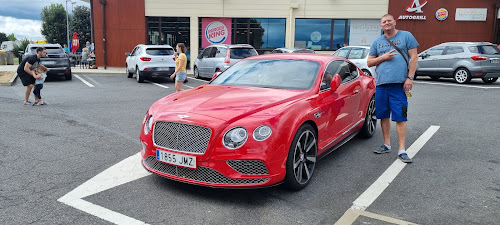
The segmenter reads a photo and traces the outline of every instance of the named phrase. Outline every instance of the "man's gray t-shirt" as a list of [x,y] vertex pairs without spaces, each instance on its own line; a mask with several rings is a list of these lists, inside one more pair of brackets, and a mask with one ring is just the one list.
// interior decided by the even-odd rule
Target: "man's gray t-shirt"
[[[396,49],[393,53],[397,54],[390,60],[384,61],[376,66],[376,71],[377,76],[376,79],[376,85],[386,84],[391,83],[404,83],[408,75],[408,66],[405,60]],[[410,58],[409,57],[408,50],[418,47],[419,45],[417,41],[411,33],[407,31],[398,30],[396,35],[388,39],[392,42],[405,54],[405,56],[409,63]],[[383,34],[375,40],[370,47],[370,51],[369,55],[377,57],[382,55],[394,49],[387,41]]]

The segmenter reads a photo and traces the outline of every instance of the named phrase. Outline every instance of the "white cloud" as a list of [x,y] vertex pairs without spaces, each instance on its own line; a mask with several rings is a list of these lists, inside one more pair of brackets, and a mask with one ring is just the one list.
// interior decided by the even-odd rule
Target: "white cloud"
[[15,37],[19,40],[25,38],[35,41],[38,40],[43,40],[45,39],[41,32],[42,21],[38,20],[18,19],[17,18],[0,16],[0,31],[8,35],[14,32]]

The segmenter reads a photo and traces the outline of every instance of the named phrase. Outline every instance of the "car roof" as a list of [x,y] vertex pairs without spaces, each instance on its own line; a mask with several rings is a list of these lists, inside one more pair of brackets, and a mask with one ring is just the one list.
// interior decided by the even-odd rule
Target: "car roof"
[[43,43],[45,44],[30,44],[27,46],[34,47],[61,47],[61,45],[59,44],[49,44]]
[[481,44],[485,45],[483,44],[490,45],[495,45],[489,42],[446,42],[438,45],[435,46],[444,45],[448,45],[452,44],[461,45],[479,45]]
[[370,49],[370,46],[346,46],[339,49],[352,48],[361,48]]
[[151,45],[140,44],[136,46],[139,46],[149,48],[173,48],[172,46],[168,45],[152,45]]
[[321,62],[325,64],[331,61],[337,59],[346,61],[345,60],[345,58],[326,54],[304,53],[285,53],[281,54],[267,54],[252,56],[245,59],[282,59],[303,60],[307,60]]
[[225,44],[213,44],[207,47],[218,47],[235,48],[240,47],[253,48],[253,46],[248,44],[229,44],[231,45]]

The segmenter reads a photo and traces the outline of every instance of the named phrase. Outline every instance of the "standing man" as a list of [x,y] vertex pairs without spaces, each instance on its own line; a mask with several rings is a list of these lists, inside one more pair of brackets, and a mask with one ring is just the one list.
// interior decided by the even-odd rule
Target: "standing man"
[[381,27],[384,33],[372,43],[367,61],[368,67],[376,66],[377,77],[376,78],[376,117],[381,120],[381,124],[384,140],[384,144],[373,152],[380,154],[391,152],[390,133],[391,124],[390,119],[392,114],[392,121],[396,121],[396,126],[399,142],[398,158],[406,163],[411,163],[412,161],[405,151],[406,126],[408,104],[405,92],[409,92],[412,88],[414,76],[417,64],[417,48],[419,44],[410,32],[396,29],[396,21],[392,15],[386,14],[381,19]]
[[86,48],[87,48],[89,53],[94,52],[93,46],[91,45],[89,41],[86,41]]
[[25,98],[24,105],[28,105],[33,103],[29,101],[29,96],[34,86],[35,82],[35,69],[38,65],[40,62],[40,58],[45,57],[46,55],[46,49],[42,47],[38,47],[36,50],[36,55],[28,55],[22,60],[17,69],[17,73],[23,85],[26,86]]

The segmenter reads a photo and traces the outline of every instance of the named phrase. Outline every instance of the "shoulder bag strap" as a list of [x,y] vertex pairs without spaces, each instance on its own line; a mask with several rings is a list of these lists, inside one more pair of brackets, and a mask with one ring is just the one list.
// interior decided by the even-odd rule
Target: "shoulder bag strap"
[[408,60],[399,48],[395,45],[394,44],[394,43],[387,38],[388,37],[384,35],[384,36],[390,45],[400,53],[406,62],[408,68],[409,70],[409,64]]

